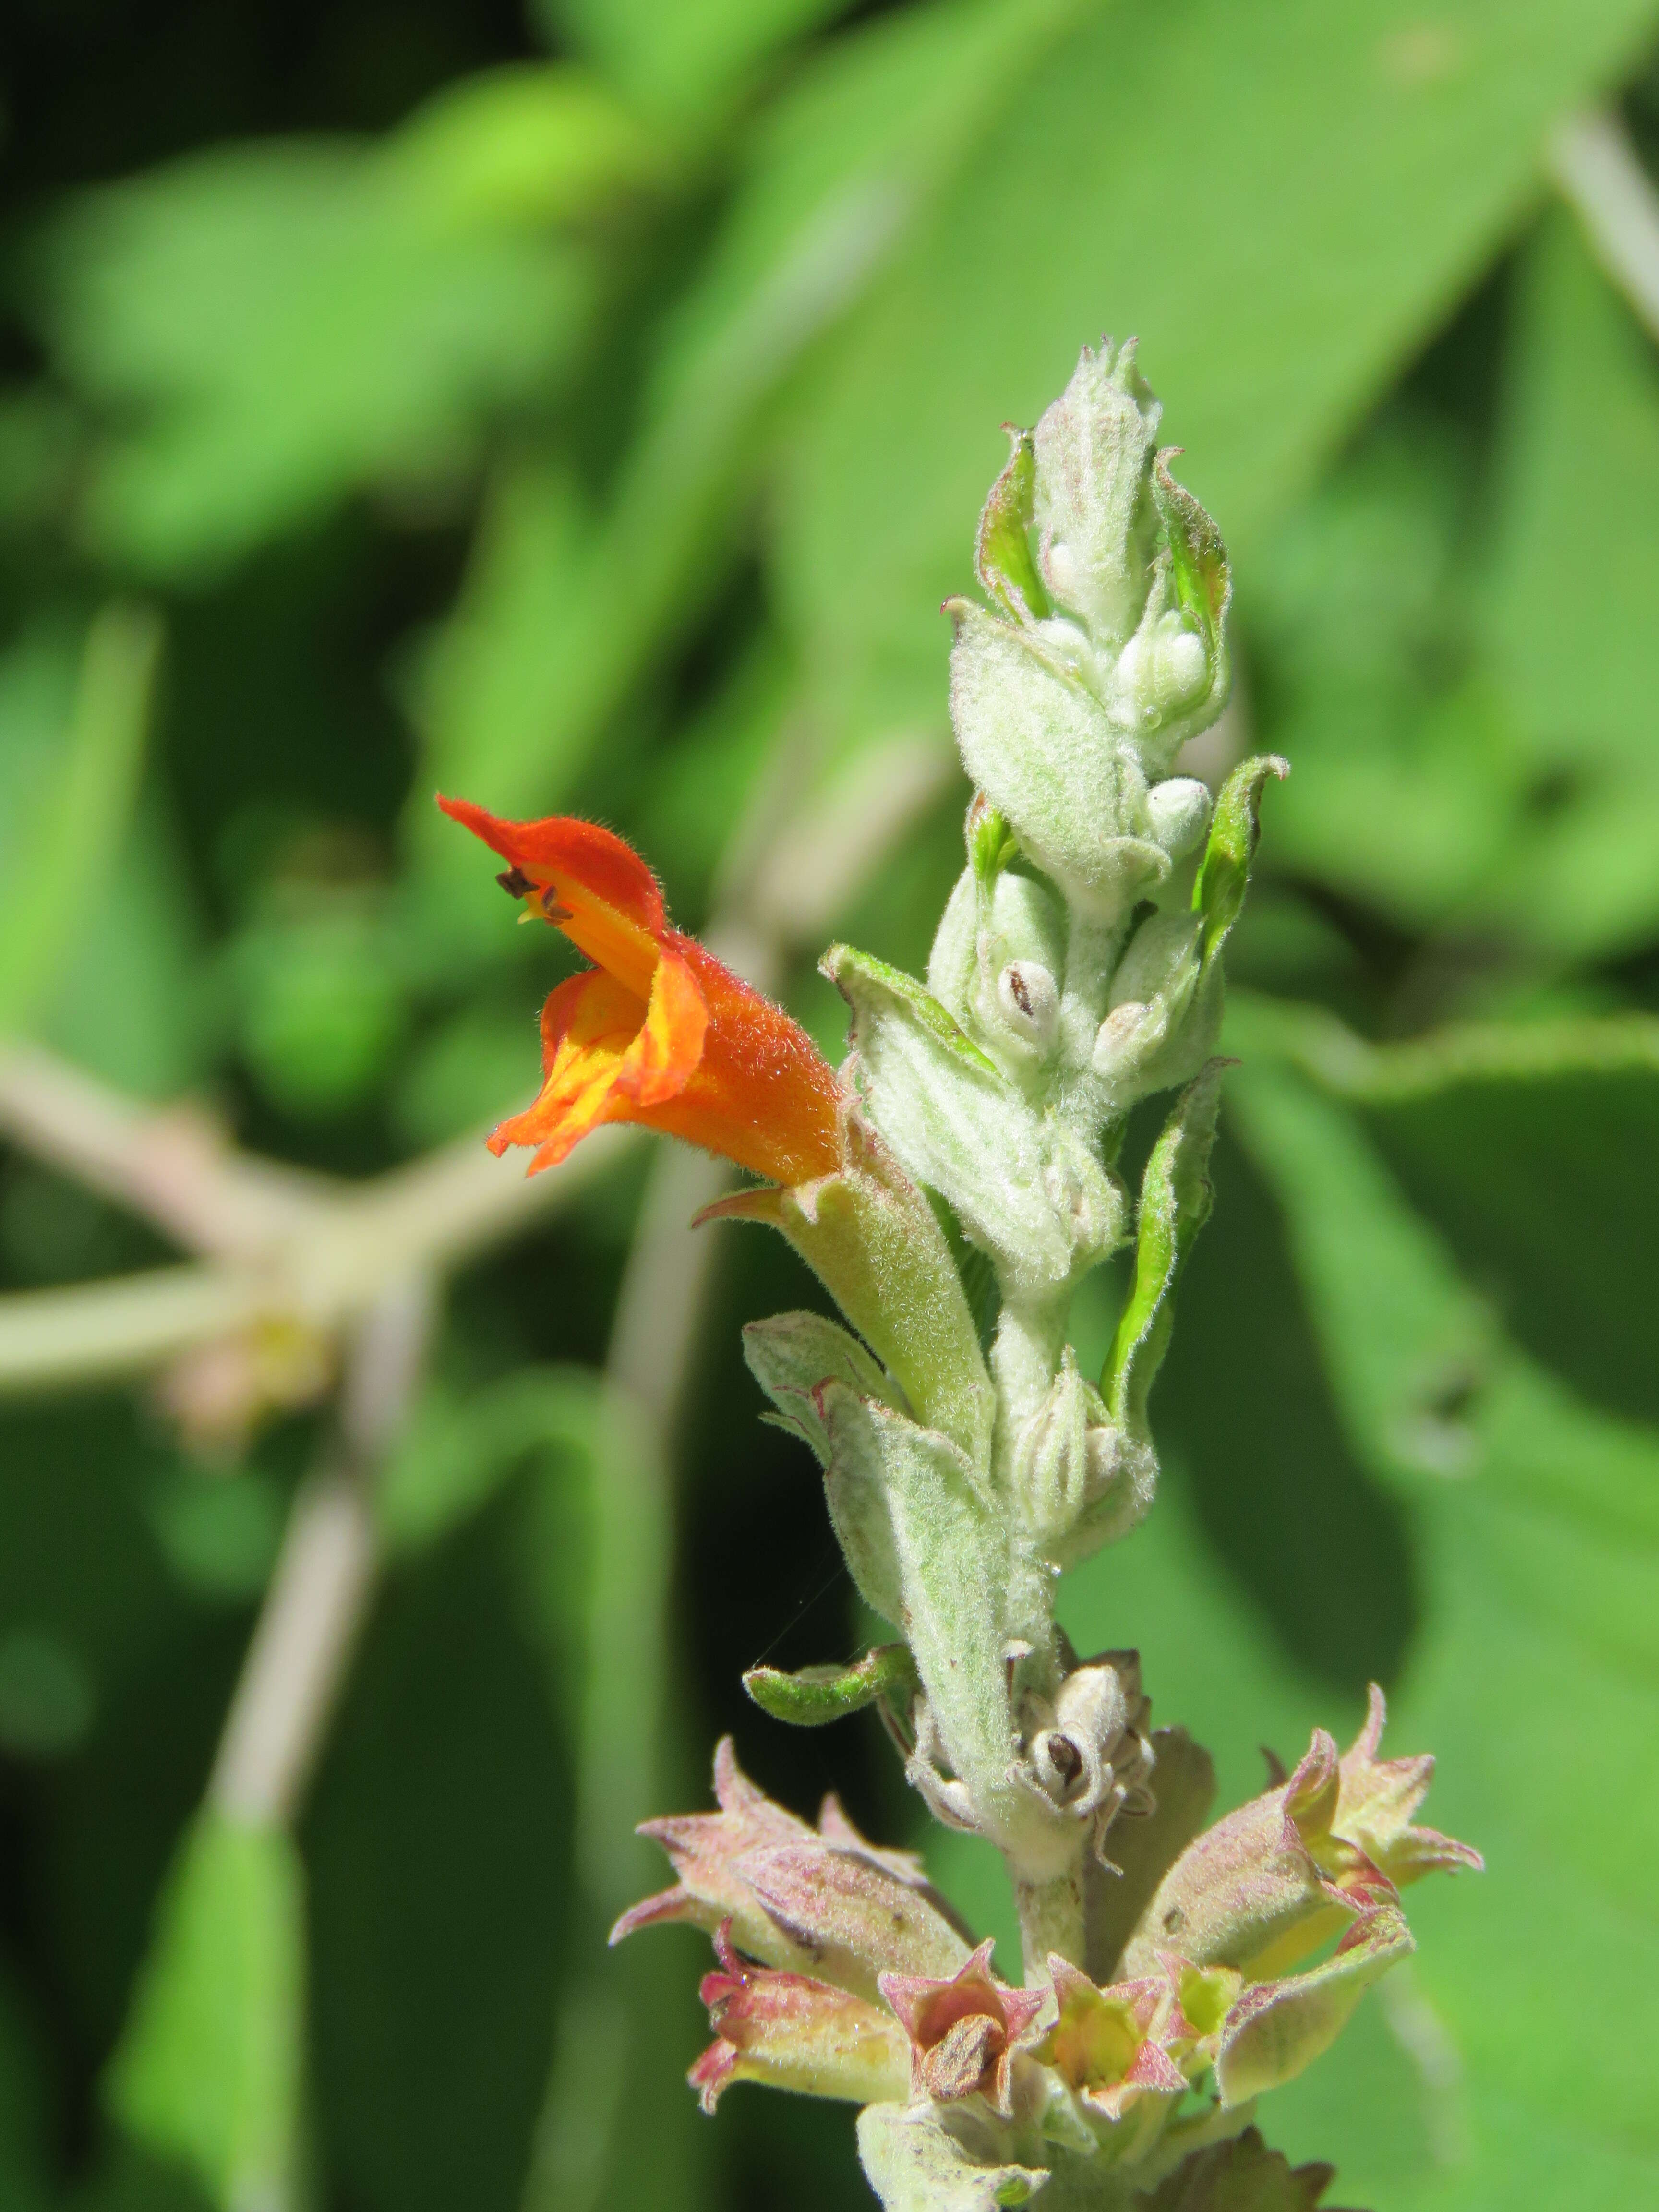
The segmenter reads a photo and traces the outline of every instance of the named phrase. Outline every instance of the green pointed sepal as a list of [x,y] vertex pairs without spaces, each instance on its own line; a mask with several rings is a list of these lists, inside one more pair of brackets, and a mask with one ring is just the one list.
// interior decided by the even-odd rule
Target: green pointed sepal
[[1260,835],[1261,798],[1269,778],[1285,779],[1291,767],[1281,756],[1256,755],[1240,763],[1230,775],[1217,802],[1201,865],[1194,887],[1193,908],[1202,919],[1202,958],[1206,974],[1216,959],[1242,908]]
[[1218,527],[1199,501],[1170,475],[1169,465],[1183,449],[1170,446],[1156,453],[1149,486],[1167,547],[1176,602],[1198,627],[1211,672],[1210,708],[1218,715],[1224,705],[1230,680],[1224,623],[1231,596],[1231,574],[1225,548]]
[[985,592],[1016,621],[1032,622],[1047,618],[1054,611],[1031,550],[1030,534],[1033,524],[1036,483],[1036,448],[1031,433],[1011,423],[1003,425],[1011,441],[1010,458],[994,484],[981,512],[975,545],[977,574]]
[[1173,1324],[1173,1293],[1180,1272],[1213,1202],[1208,1168],[1217,1127],[1221,1078],[1229,1061],[1212,1059],[1181,1095],[1151,1155],[1143,1176],[1139,1209],[1133,1281],[1103,1371],[1101,1390],[1115,1424],[1134,1437],[1148,1434],[1147,1406],[1151,1388],[1168,1347]]
[[[1194,879],[1190,905],[1170,905],[1145,920],[1132,937],[1110,984],[1108,1017],[1098,1035],[1093,1068],[1112,1115],[1121,1116],[1142,1097],[1190,1081],[1213,1048],[1220,1030],[1224,1004],[1223,947],[1242,908],[1259,836],[1261,797],[1268,779],[1289,774],[1288,764],[1278,756],[1261,755],[1242,763],[1231,775],[1212,811],[1204,851]],[[1159,789],[1174,790],[1179,780]]]
[[792,1673],[764,1666],[751,1668],[743,1677],[744,1686],[753,1701],[775,1719],[796,1726],[819,1727],[837,1721],[881,1700],[891,1704],[901,1714],[907,1713],[919,1681],[914,1661],[905,1644],[895,1643],[874,1647],[852,1665],[816,1664]]

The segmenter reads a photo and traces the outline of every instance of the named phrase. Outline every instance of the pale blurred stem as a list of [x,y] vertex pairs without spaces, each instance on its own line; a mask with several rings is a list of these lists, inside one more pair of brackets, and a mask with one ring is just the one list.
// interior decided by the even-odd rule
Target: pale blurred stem
[[295,1498],[282,1550],[228,1715],[208,1791],[209,1802],[222,1814],[251,1825],[291,1826],[319,1752],[372,1592],[378,1556],[374,1491],[382,1464],[404,1425],[422,1370],[436,1305],[431,1279],[416,1275],[386,1289],[354,1333],[346,1356],[333,1431],[319,1463]]
[[146,1218],[202,1261],[70,1288],[0,1296],[0,1392],[125,1378],[266,1321],[291,1322],[327,1334],[353,1327],[394,1286],[416,1273],[444,1273],[562,1206],[641,1140],[639,1133],[621,1127],[599,1131],[556,1172],[526,1179],[518,1162],[495,1160],[474,1135],[357,1187],[307,1174],[234,1150],[208,1118],[190,1107],[157,1110],[130,1101],[36,1047],[0,1049],[0,1133],[76,1180]]
[[1383,1105],[1429,1098],[1464,1085],[1548,1081],[1575,1076],[1659,1073],[1659,1018],[1643,1013],[1555,1018],[1538,1021],[1454,1023],[1409,1040],[1378,1044],[1363,1037],[1322,1006],[1239,992],[1231,996],[1223,1047],[1252,1057],[1288,1060],[1327,1090],[1359,1103]]
[[1654,337],[1659,337],[1659,194],[1617,116],[1605,112],[1576,118],[1559,131],[1549,149],[1549,166],[1559,191],[1577,215],[1598,261]]

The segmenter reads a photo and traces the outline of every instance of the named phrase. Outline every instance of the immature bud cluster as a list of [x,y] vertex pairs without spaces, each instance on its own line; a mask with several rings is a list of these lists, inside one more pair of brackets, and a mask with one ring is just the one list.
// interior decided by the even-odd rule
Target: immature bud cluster
[[1156,795],[1181,744],[1219,714],[1230,681],[1223,625],[1230,584],[1221,544],[1204,513],[1170,477],[1154,444],[1161,410],[1137,372],[1133,341],[1116,349],[1107,340],[1097,353],[1085,350],[1070,385],[1029,437],[1018,433],[1008,467],[993,492],[979,539],[981,580],[1000,611],[992,617],[964,599],[950,603],[958,627],[952,669],[952,714],[969,770],[1010,823],[1024,851],[1094,919],[1119,922],[1136,899],[1154,892],[1202,829],[1182,811],[1193,805],[1191,780],[1162,799]]

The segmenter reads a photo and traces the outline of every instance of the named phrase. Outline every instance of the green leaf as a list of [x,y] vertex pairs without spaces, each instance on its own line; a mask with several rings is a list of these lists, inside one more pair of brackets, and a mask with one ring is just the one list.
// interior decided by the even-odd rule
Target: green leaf
[[851,1666],[815,1665],[791,1673],[767,1667],[750,1668],[743,1676],[744,1686],[756,1704],[776,1720],[798,1726],[817,1727],[836,1721],[883,1699],[893,1701],[904,1711],[918,1680],[908,1646],[901,1643],[876,1647]]
[[[580,597],[596,525],[567,465],[544,457],[507,457],[493,471],[459,601],[447,619],[422,639],[408,676],[405,692],[426,744],[430,781],[441,788],[487,791],[498,808],[532,811],[562,795],[568,782],[560,747],[559,694],[568,670],[561,643],[562,611]],[[450,845],[421,814],[422,857],[449,854]]]
[[[590,538],[569,545],[580,588],[538,597],[531,588],[502,603],[488,651],[532,673],[525,697],[539,720],[539,745],[522,748],[489,792],[496,808],[535,812],[562,801],[630,686],[702,617],[748,539],[744,521],[767,454],[759,430],[781,389],[860,298],[972,147],[982,115],[1014,96],[1024,70],[1083,0],[971,0],[967,7],[937,3],[881,18],[817,52],[744,142],[730,213],[707,259],[669,320],[649,375],[639,422]],[[913,721],[909,700],[874,719],[877,730]],[[930,707],[942,725],[944,696],[936,688]],[[486,605],[487,578],[471,604]]]
[[1006,1535],[963,1454],[945,1437],[864,1401],[845,1385],[831,1382],[819,1394],[831,1440],[832,1461],[845,1453],[868,1465],[884,1494],[902,1585],[902,1625],[954,1770],[970,1787],[981,1808],[1008,1802],[1011,1791],[1003,1598],[1008,1577]]
[[1295,763],[1295,774],[1274,805],[1271,853],[1275,866],[1357,897],[1409,929],[1468,927],[1465,915],[1488,908],[1487,889],[1536,818],[1535,780],[1493,670],[1482,663],[1471,635],[1470,536],[1480,517],[1469,444],[1420,408],[1402,404],[1366,432],[1313,495],[1290,510],[1250,568],[1247,610],[1263,687],[1273,696],[1271,743]]
[[742,1333],[744,1363],[772,1403],[778,1423],[808,1443],[822,1466],[828,1462],[829,1448],[823,1420],[812,1395],[819,1383],[833,1377],[848,1384],[861,1395],[900,1413],[908,1411],[890,1378],[857,1339],[823,1316],[805,1311],[787,1313],[746,1323]]
[[1268,2148],[1258,2130],[1250,2127],[1240,2136],[1194,2152],[1155,2189],[1133,2197],[1136,2212],[1312,2212],[1334,2178],[1334,2168],[1320,2161],[1292,2169],[1282,2154]]
[[459,226],[556,225],[588,216],[624,193],[665,182],[667,162],[665,143],[590,73],[568,66],[516,62],[443,85],[385,145],[384,161],[415,195],[425,196],[436,216]]
[[1189,1251],[1210,1212],[1213,1194],[1207,1171],[1215,1135],[1224,1061],[1212,1060],[1176,1101],[1144,1170],[1139,1206],[1133,1279],[1103,1371],[1101,1389],[1115,1421],[1139,1435],[1147,1434],[1147,1401],[1173,1329],[1173,1291]]
[[1462,1283],[1432,1230],[1408,1209],[1351,1114],[1281,1070],[1250,1066],[1237,1075],[1231,1089],[1243,1140],[1279,1193],[1299,1273],[1308,1288],[1310,1311],[1358,1450],[1382,1474],[1462,1474],[1476,1462],[1478,1398],[1495,1356],[1492,1320]]
[[161,805],[142,793],[124,840],[113,854],[97,902],[82,905],[64,955],[56,988],[39,1006],[30,1026],[33,1035],[83,1069],[139,1097],[167,1105],[204,1075],[208,1057],[217,1044],[217,996],[202,957],[201,920]]
[[[1650,937],[1659,910],[1650,856],[1659,829],[1659,766],[1646,733],[1654,689],[1653,611],[1659,599],[1659,557],[1650,522],[1659,495],[1659,386],[1648,337],[1595,267],[1570,218],[1558,212],[1545,222],[1523,260],[1497,456],[1498,494],[1487,603],[1487,634],[1531,775],[1559,783],[1561,801],[1520,841],[1487,897],[1529,941],[1580,958],[1622,952]],[[1563,560],[1565,544],[1594,547],[1594,558]]]
[[107,893],[109,876],[127,833],[148,733],[161,641],[160,620],[149,608],[116,601],[105,608],[87,630],[71,700],[54,711],[51,649],[43,635],[11,659],[0,677],[0,772],[28,787],[9,793],[14,825],[0,884],[0,1034],[21,1025],[49,992],[84,920],[88,903]]
[[1171,476],[1168,464],[1182,449],[1171,447],[1159,452],[1155,457],[1151,483],[1153,498],[1169,543],[1178,602],[1194,619],[1211,653],[1224,636],[1224,622],[1233,586],[1224,544],[1216,525],[1198,501]]
[[1651,0],[1601,0],[1565,13],[1552,0],[1448,0],[1429,23],[1405,0],[1376,9],[1293,0],[1267,12],[1201,0],[1177,9],[1087,9],[1065,37],[1033,52],[1000,116],[846,337],[834,376],[802,391],[780,549],[787,603],[804,634],[818,636],[825,710],[851,726],[895,661],[938,671],[943,646],[928,611],[962,585],[998,422],[1031,421],[1064,380],[1079,343],[1103,328],[1144,335],[1144,367],[1188,454],[1188,473],[1246,575],[1264,526],[1295,499],[1358,416],[1504,242],[1536,191],[1540,149],[1553,120],[1600,89],[1638,53],[1655,19]]
[[584,1455],[592,1450],[599,1410],[597,1380],[589,1370],[524,1368],[460,1400],[434,1388],[423,1397],[401,1433],[374,1493],[377,1516],[384,1539],[394,1553],[416,1551],[441,1540],[477,1509],[533,1454]]
[[634,1832],[639,1822],[659,1809],[658,1744],[668,1695],[666,1625],[672,1545],[672,1505],[660,1437],[637,1404],[594,1370],[566,1368],[507,1378],[493,1413],[503,1443],[532,1431],[550,1451],[530,1495],[529,1529],[523,1565],[533,1620],[545,1641],[552,1694],[564,1714],[574,1749],[576,1867],[585,1895],[600,1925],[607,1925],[647,1885],[653,1855]]
[[833,1528],[859,1593],[875,1613],[897,1626],[904,1617],[900,1572],[878,1455],[858,1448],[860,1439],[843,1432],[839,1450],[835,1449],[819,1390],[834,1379],[870,1401],[903,1413],[901,1395],[860,1343],[825,1317],[799,1311],[746,1324],[743,1334],[744,1362],[774,1406],[773,1420],[808,1443],[823,1472],[826,1500]]
[[834,945],[823,954],[819,968],[842,992],[854,1012],[854,1036],[860,1010],[890,1006],[968,1069],[1000,1081],[996,1064],[975,1044],[942,1005],[920,982],[883,961],[844,945]]
[[1090,1256],[1098,1256],[1119,1240],[1122,1196],[1099,1164],[1054,1115],[1039,1113],[921,983],[869,956],[837,945],[820,964],[852,1006],[852,1078],[874,1120],[913,1178],[945,1198],[969,1237],[994,1257],[1006,1290],[1053,1295]]
[[278,1830],[246,1826],[209,1810],[191,1828],[164,1890],[151,1948],[141,1972],[129,2020],[106,2080],[112,2108],[130,2132],[156,2151],[189,2164],[224,2212],[288,2203],[295,2180],[304,2044],[305,1938],[302,1874],[293,1843]]
[[[1435,1607],[1414,1646],[1407,1691],[1391,1722],[1398,1740],[1431,1744],[1438,1758],[1434,1820],[1480,1846],[1494,1872],[1480,1883],[1413,1892],[1419,1953],[1399,2031],[1423,2057],[1417,2126],[1428,2144],[1460,2144],[1462,2191],[1502,2212],[1536,2203],[1540,2177],[1571,2175],[1588,2201],[1641,2201],[1659,2174],[1644,2124],[1650,2083],[1625,2022],[1638,2017],[1659,1963],[1659,1938],[1644,1842],[1659,1813],[1659,1784],[1629,1749],[1659,1729],[1659,1651],[1650,1594],[1659,1557],[1659,1430],[1611,1420],[1499,1341],[1491,1347],[1486,1385],[1469,1407],[1474,1474],[1458,1482],[1416,1478],[1416,1517]],[[1447,1310],[1447,1263],[1339,1109],[1285,1118],[1261,1155],[1273,1174],[1334,1382],[1352,1427],[1379,1465],[1398,1463],[1380,1409],[1373,1318],[1382,1313],[1383,1352],[1414,1340],[1389,1315],[1413,1316],[1420,1343]],[[1537,1792],[1523,1773],[1526,1742],[1564,1727],[1574,1729],[1580,1789]],[[1389,2172],[1389,2200],[1407,2212],[1446,2201],[1431,2156],[1410,2173]],[[1355,2119],[1355,2154],[1324,2137],[1356,2183],[1391,2154],[1361,2112]],[[1552,1930],[1547,1953],[1514,1943],[1513,1929],[1543,1913]],[[1574,2032],[1558,2041],[1538,2035],[1541,2018],[1571,2020]],[[1376,1254],[1389,1255],[1381,1299],[1372,1300]],[[1343,2063],[1346,2039],[1307,2081]]]

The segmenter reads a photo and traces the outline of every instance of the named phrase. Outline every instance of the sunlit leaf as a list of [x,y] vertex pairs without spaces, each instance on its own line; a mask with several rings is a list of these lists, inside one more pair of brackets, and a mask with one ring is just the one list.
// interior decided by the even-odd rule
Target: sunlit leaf
[[[1581,957],[1623,950],[1650,935],[1659,911],[1652,857],[1659,830],[1659,751],[1654,745],[1653,608],[1659,600],[1659,549],[1651,522],[1659,498],[1659,383],[1649,340],[1608,287],[1567,217],[1559,215],[1545,226],[1525,260],[1498,459],[1502,489],[1491,599],[1491,642],[1537,783],[1553,797],[1495,894],[1510,924],[1531,940]],[[1594,558],[1563,558],[1563,547],[1594,546]]]
[[[1469,1404],[1474,1474],[1417,1478],[1415,1517],[1436,1602],[1420,1633],[1392,1723],[1397,1737],[1432,1744],[1440,1761],[1431,1815],[1438,1826],[1476,1839],[1491,1870],[1479,1883],[1412,1893],[1419,2005],[1395,2022],[1419,2065],[1426,2130],[1443,2159],[1390,2193],[1399,2206],[1439,2205],[1455,2190],[1502,2212],[1535,2203],[1541,2176],[1573,2174],[1587,2201],[1649,2194],[1659,2172],[1659,2149],[1646,2126],[1646,2068],[1623,2023],[1639,2016],[1659,1962],[1659,1938],[1643,1842],[1659,1817],[1659,1787],[1650,1763],[1629,1753],[1659,1727],[1659,1646],[1650,1597],[1659,1553],[1659,1433],[1601,1415],[1506,1346],[1494,1348],[1487,1383]],[[1352,1124],[1336,1109],[1309,1103],[1263,1146],[1345,1410],[1380,1465],[1395,1454],[1377,1366],[1412,1334],[1432,1341],[1455,1281]],[[1526,1777],[1526,1743],[1571,1730],[1578,1787],[1536,1789]],[[1339,2140],[1323,2145],[1356,2188],[1366,2182]],[[1573,2034],[1556,2044],[1535,2032],[1545,2016],[1572,2021]],[[1517,1929],[1548,1923],[1547,1946],[1516,1942]]]
[[1102,327],[1144,336],[1143,365],[1186,452],[1184,476],[1218,523],[1244,575],[1266,524],[1306,484],[1334,442],[1486,261],[1532,193],[1547,125],[1631,54],[1654,17],[1646,0],[1602,0],[1565,13],[1548,0],[1458,0],[1427,19],[1405,0],[1370,8],[1297,0],[1267,12],[1208,1],[1146,15],[1099,8],[1048,56],[894,270],[802,412],[794,496],[781,519],[781,545],[790,606],[803,633],[829,638],[826,689],[849,718],[883,660],[921,657],[941,684],[947,639],[932,609],[968,580],[977,505],[999,463],[998,423],[1030,422]]
[[[550,477],[504,514],[463,604],[469,666],[489,657],[509,673],[505,711],[491,724],[472,703],[463,709],[493,777],[486,794],[495,809],[535,811],[559,802],[615,709],[648,667],[702,617],[734,558],[764,456],[765,412],[812,349],[860,298],[971,149],[986,118],[1013,99],[1024,70],[1084,0],[939,0],[880,21],[829,49],[763,117],[740,153],[740,175],[724,228],[666,326],[645,392],[642,417],[599,518],[581,534],[568,492]],[[431,726],[441,744],[447,726],[441,695]],[[434,665],[444,684],[448,645]],[[942,718],[942,682],[931,708]]]

